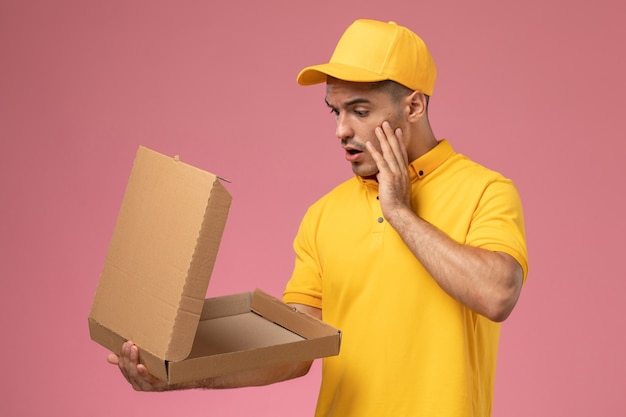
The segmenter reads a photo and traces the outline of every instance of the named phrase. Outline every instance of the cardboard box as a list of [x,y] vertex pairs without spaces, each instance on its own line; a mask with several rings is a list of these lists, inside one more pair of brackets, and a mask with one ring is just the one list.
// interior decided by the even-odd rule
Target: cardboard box
[[154,375],[171,383],[185,382],[241,371],[335,355],[339,353],[341,335],[340,331],[283,303],[260,290],[204,300],[231,204],[231,196],[215,175],[140,146],[135,160],[88,319],[91,339],[117,354],[125,340],[131,340],[140,348],[140,359]]

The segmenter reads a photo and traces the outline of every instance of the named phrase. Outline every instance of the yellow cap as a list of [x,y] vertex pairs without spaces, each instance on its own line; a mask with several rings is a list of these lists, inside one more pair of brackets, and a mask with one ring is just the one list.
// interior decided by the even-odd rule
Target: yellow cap
[[307,67],[298,74],[297,80],[300,85],[310,85],[326,82],[327,76],[351,82],[373,82],[387,80],[393,80],[411,89],[420,91],[427,95],[432,95],[436,78],[436,68],[432,57],[422,39],[410,30],[393,22],[388,23],[372,20],[362,19],[356,21],[348,27],[340,39],[331,58],[329,63]]

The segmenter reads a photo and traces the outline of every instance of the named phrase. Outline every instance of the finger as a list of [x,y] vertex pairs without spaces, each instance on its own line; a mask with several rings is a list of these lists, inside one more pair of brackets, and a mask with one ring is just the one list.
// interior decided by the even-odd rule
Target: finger
[[399,150],[398,142],[394,132],[389,123],[385,121],[382,125],[376,128],[375,133],[379,141],[383,156],[392,173],[397,174],[402,164],[401,148]]
[[136,345],[132,344],[128,350],[128,374],[131,379],[136,379],[138,375],[137,369],[139,353],[138,354],[138,349]]
[[366,145],[376,164],[378,169],[377,177],[381,181],[381,176],[384,177],[388,175],[393,175],[397,170],[395,159],[389,156],[391,149],[381,128],[377,127],[374,132],[378,138],[380,150],[376,149],[373,144],[368,142]]
[[409,163],[408,158],[408,152],[406,148],[406,144],[404,140],[404,134],[401,128],[396,128],[394,132],[397,139],[398,154],[395,154],[400,156],[399,163],[403,166],[407,167]]
[[131,378],[130,374],[131,370],[130,359],[130,349],[132,345],[132,342],[128,341],[123,344],[122,349],[120,353],[118,366],[123,375],[127,380],[127,381],[131,382]]
[[382,126],[378,126],[375,130],[375,134],[378,139],[381,151],[382,156],[387,164],[391,163],[395,163],[395,158],[390,159],[390,155],[392,155],[392,149],[389,143],[389,140]]
[[131,383],[135,390],[144,391],[158,391],[163,390],[166,385],[166,383],[152,375],[145,366],[139,362],[139,348],[133,344],[130,348],[130,355],[131,373],[130,371]]
[[140,391],[146,391],[149,387],[144,380],[144,378],[139,369],[139,354],[138,347],[131,343],[127,350],[128,356],[127,374],[129,381],[135,390]]
[[126,369],[128,362],[129,358],[128,357],[129,342],[125,342],[122,346],[119,357],[119,366],[122,368]]
[[132,341],[128,341],[123,344],[119,357],[113,354],[109,355],[108,359],[111,364],[116,362],[122,374],[135,390],[140,391],[148,391],[152,390],[152,381],[154,379],[143,365],[139,364],[139,353],[138,348]]
[[399,128],[393,129],[389,122],[385,121],[381,126],[383,133],[391,151],[391,155],[395,158],[395,162],[398,167],[408,166],[408,159],[405,145],[403,139],[403,131]]
[[137,367],[138,376],[142,378],[137,381],[141,386],[141,389],[145,391],[151,391],[158,390],[157,386],[160,380],[151,374],[149,372],[145,366],[140,363]]
[[366,142],[366,147],[367,149],[370,153],[375,162],[380,173],[381,171],[388,170],[388,167],[386,162],[384,158],[381,154],[374,146],[370,141]]

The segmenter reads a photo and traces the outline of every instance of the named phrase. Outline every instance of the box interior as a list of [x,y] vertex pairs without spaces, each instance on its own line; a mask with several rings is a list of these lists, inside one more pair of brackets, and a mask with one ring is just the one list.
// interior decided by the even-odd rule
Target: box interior
[[252,311],[230,316],[202,320],[199,324],[189,359],[226,353],[255,349],[305,340],[304,338],[267,320]]

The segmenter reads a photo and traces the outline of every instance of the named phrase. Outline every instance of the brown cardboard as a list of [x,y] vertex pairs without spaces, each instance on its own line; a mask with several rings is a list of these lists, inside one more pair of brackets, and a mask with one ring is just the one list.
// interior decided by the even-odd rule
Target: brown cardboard
[[139,347],[141,360],[153,374],[171,383],[191,381],[240,371],[329,356],[338,354],[341,335],[338,330],[285,304],[258,289],[252,292],[204,300],[231,202],[231,196],[215,175],[140,146],[136,157],[88,319],[91,339],[117,353],[124,341],[131,340]]

